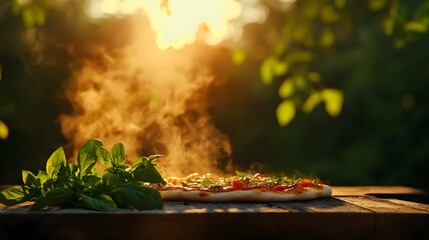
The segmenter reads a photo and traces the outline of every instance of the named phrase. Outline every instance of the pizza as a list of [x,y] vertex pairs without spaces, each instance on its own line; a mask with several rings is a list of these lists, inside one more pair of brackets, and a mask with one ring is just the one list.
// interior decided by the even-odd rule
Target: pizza
[[210,174],[201,175],[196,172],[184,178],[172,177],[165,179],[166,184],[159,188],[160,193],[163,200],[178,201],[217,202],[278,202],[308,200],[327,197],[331,196],[332,191],[330,186],[321,183],[317,180],[283,177],[270,177],[259,173],[255,174],[250,174],[238,172],[234,175],[229,175],[220,177]]

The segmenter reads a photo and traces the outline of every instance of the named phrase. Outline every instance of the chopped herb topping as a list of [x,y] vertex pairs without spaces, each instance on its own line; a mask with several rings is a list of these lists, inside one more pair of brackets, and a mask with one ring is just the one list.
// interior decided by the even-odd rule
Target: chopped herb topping
[[262,186],[270,188],[281,185],[282,186],[287,186],[294,185],[302,179],[299,177],[274,177],[266,176],[260,173],[254,174],[247,173],[236,171],[236,175],[227,175],[220,177],[210,174],[203,174],[203,175],[196,173],[191,174],[184,178],[180,178],[174,177],[165,179],[166,185],[162,188],[166,190],[174,188],[197,189],[210,190],[214,190],[234,188],[238,185],[232,183],[235,181],[239,181],[247,187],[257,187]]

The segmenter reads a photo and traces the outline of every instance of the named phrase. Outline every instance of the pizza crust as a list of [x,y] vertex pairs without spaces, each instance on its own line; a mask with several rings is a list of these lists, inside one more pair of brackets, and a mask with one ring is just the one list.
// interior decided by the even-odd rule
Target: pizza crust
[[175,189],[167,190],[161,190],[160,193],[163,200],[178,201],[212,202],[278,202],[295,201],[308,200],[327,197],[331,196],[332,192],[331,187],[322,184],[320,188],[304,188],[281,191],[275,191],[267,189],[268,188],[245,189],[230,191],[218,192],[214,191],[198,190]]

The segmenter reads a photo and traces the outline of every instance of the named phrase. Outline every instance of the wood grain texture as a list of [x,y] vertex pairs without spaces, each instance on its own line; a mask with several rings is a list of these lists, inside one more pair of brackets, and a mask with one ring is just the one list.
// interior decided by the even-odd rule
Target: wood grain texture
[[376,194],[408,194],[406,195],[413,194],[425,194],[425,192],[419,189],[414,188],[410,187],[400,186],[356,186],[352,187],[348,186],[333,186],[332,189],[332,196],[358,196]]
[[405,206],[416,209],[422,210],[428,212],[429,212],[429,206],[428,204],[424,204],[418,203],[407,201],[396,199],[386,199],[387,201],[404,206]]
[[[364,188],[358,189],[350,186],[350,189],[342,189],[352,193],[347,196],[343,196],[298,202],[270,203],[207,203],[185,202],[166,202],[162,210],[139,211],[128,209],[123,209],[113,212],[99,212],[81,209],[65,209],[55,208],[42,211],[32,212],[27,209],[29,203],[24,203],[27,207],[0,207],[0,239],[173,239],[285,239],[390,239],[429,239],[427,228],[429,224],[429,205],[397,199],[384,199],[361,194]],[[369,193],[380,193],[380,188]],[[383,191],[392,193],[392,188]],[[396,188],[402,194],[404,189]]]
[[370,196],[359,196],[355,197],[353,196],[351,197],[336,197],[336,199],[364,208],[376,213],[391,213],[398,214],[402,213],[421,214],[429,214],[428,211],[412,208],[405,205],[398,204],[387,200],[374,197]]

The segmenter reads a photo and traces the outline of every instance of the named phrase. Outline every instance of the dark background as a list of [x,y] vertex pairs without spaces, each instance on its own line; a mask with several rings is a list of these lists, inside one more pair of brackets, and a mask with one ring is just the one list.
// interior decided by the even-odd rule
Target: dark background
[[[233,148],[234,163],[244,169],[254,167],[256,163],[271,171],[292,173],[298,171],[308,175],[315,175],[335,185],[405,185],[429,190],[429,179],[427,175],[429,167],[429,100],[427,92],[429,81],[429,35],[426,31],[410,34],[400,28],[392,34],[387,34],[382,24],[389,12],[389,4],[377,11],[368,7],[366,1],[347,1],[346,7],[338,8],[340,19],[337,23],[329,23],[337,38],[332,47],[312,49],[316,58],[305,66],[319,71],[326,86],[344,91],[344,103],[341,114],[335,118],[329,117],[321,103],[309,114],[299,111],[291,123],[283,128],[278,125],[275,113],[279,103],[278,90],[284,76],[275,79],[272,85],[266,86],[261,82],[259,70],[264,59],[274,52],[275,45],[282,41],[279,28],[303,25],[321,29],[326,22],[315,20],[307,21],[301,13],[309,7],[308,1],[296,1],[294,19],[284,17],[285,12],[277,9],[275,4],[267,4],[272,12],[264,25],[255,24],[246,26],[242,42],[202,48],[216,55],[216,60],[207,60],[218,77],[225,80],[214,84],[207,99],[214,124],[229,137]],[[60,131],[59,114],[71,112],[71,106],[64,95],[64,86],[69,81],[80,56],[71,55],[56,42],[75,46],[77,54],[85,55],[84,43],[93,42],[105,45],[114,50],[126,44],[130,32],[121,26],[129,26],[128,18],[114,18],[96,22],[89,21],[83,11],[83,3],[70,3],[60,8],[47,8],[46,22],[37,26],[25,26],[20,14],[14,14],[9,1],[0,1],[0,63],[2,67],[2,78],[0,82],[0,119],[7,124],[10,133],[8,138],[0,141],[0,184],[11,184],[20,183],[20,169],[35,171],[43,168],[46,160],[57,147],[69,144]],[[420,5],[420,1],[401,1],[405,17],[412,18]],[[29,37],[43,32],[47,43],[36,53]],[[233,64],[231,56],[236,48],[244,49],[248,58],[240,65]],[[335,7],[336,1],[322,1]]]

